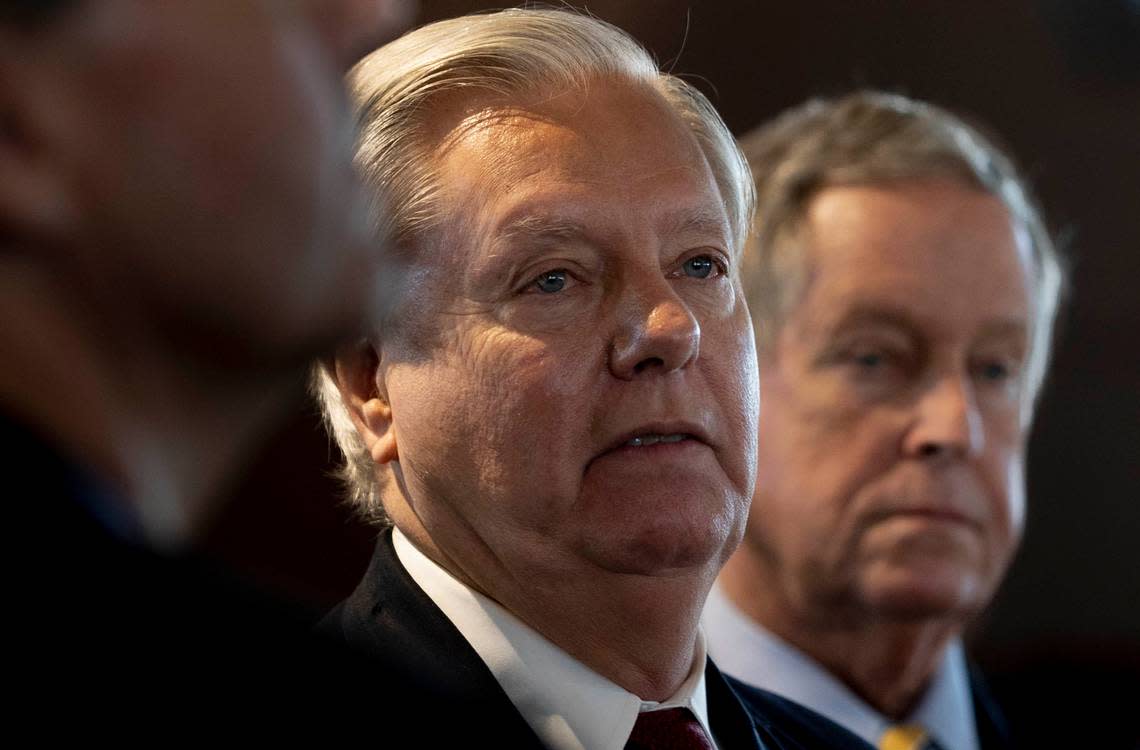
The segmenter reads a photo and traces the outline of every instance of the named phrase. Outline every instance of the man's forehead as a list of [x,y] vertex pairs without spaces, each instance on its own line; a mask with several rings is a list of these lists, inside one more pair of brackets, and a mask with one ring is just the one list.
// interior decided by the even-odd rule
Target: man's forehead
[[961,340],[975,342],[1001,340],[1025,345],[1030,325],[1030,312],[1025,296],[1014,292],[972,296],[967,292],[949,288],[938,294],[937,285],[915,285],[904,277],[885,275],[877,279],[848,277],[827,285],[820,284],[819,275],[810,274],[805,293],[789,312],[785,326],[792,335],[825,340],[863,331],[893,331],[917,340]]
[[[466,114],[440,141],[435,153],[444,188],[467,190],[469,181],[478,181],[483,189],[509,192],[521,181],[541,173],[548,176],[564,175],[570,167],[584,168],[589,161],[580,157],[589,154],[590,143],[580,133],[546,116],[515,105],[505,104],[486,108]],[[578,155],[577,159],[565,158],[571,154]]]
[[602,80],[587,86],[567,88],[560,91],[524,92],[507,97],[493,93],[451,97],[433,112],[435,155],[441,160],[458,153],[483,160],[490,167],[515,178],[532,170],[565,171],[571,167],[578,179],[625,177],[632,179],[653,179],[644,164],[653,155],[662,170],[706,169],[704,155],[689,128],[655,90],[644,84]]
[[[569,127],[562,123],[542,120],[529,114],[483,120],[478,126],[469,128],[449,139],[442,153],[445,157],[443,171],[476,170],[480,178],[497,178],[502,184],[494,186],[511,193],[523,181],[536,176],[584,184],[601,183],[623,180],[632,185],[656,179],[678,171],[699,172],[702,165],[697,154],[690,160],[667,158],[647,168],[646,162],[630,158],[629,152],[638,147],[635,131],[613,132],[607,142],[598,137],[599,133]],[[625,154],[616,154],[625,145]]]
[[911,204],[907,212],[875,211],[885,203],[835,200],[837,196],[854,196],[851,191],[831,193],[823,211],[812,212],[792,239],[801,252],[801,294],[788,315],[821,332],[861,324],[902,324],[921,329],[1024,331],[1028,324],[1031,287],[1029,255],[1006,210],[995,197],[973,193],[973,211],[939,216],[939,207],[928,211],[902,188],[876,188],[883,199]]
[[[610,213],[616,216],[633,205],[643,204],[643,220],[673,232],[728,234],[727,213],[704,155],[686,129],[680,135],[670,132],[684,123],[663,124],[659,119],[609,118],[607,111],[564,113],[566,101],[549,111],[511,103],[496,102],[480,108],[467,108],[440,142],[437,151],[443,213],[463,222],[462,234],[487,233],[506,239],[524,237],[563,238],[587,236]],[[584,109],[603,110],[617,105],[595,91],[585,96]]]
[[[1030,255],[1025,236],[1005,205],[996,196],[956,184],[942,181],[905,183],[900,185],[837,186],[824,189],[812,199],[796,240],[804,249],[810,264],[827,271],[827,275],[848,274],[851,282],[888,280],[910,276],[916,281],[929,281],[934,287],[999,274],[1016,277],[1026,272]],[[934,277],[929,271],[942,271],[952,278]]]

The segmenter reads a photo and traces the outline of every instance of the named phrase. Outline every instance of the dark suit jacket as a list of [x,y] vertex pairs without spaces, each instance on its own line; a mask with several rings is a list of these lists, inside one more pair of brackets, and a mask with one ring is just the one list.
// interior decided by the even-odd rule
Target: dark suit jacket
[[1018,746],[1000,707],[992,695],[979,669],[970,663],[969,668],[969,681],[978,739],[981,750],[1004,750]]
[[[405,686],[400,703],[436,705],[451,725],[431,727],[431,731],[448,735],[456,725],[464,728],[454,734],[467,738],[491,739],[496,747],[541,748],[540,742],[470,644],[409,575],[396,556],[389,530],[381,536],[368,570],[356,590],[321,622],[321,631],[374,658],[385,680]],[[865,743],[828,720],[790,701],[731,682],[710,661],[706,668],[706,685],[710,724],[722,749],[812,750],[816,748],[868,748]]]
[[[977,734],[981,750],[1006,750],[1020,746],[1011,735],[1009,727],[999,706],[990,693],[980,672],[973,664],[968,664],[968,676]],[[731,677],[726,677],[736,688],[741,695],[749,695],[752,691],[765,692]]]
[[[31,429],[0,413],[0,441],[5,481],[5,683],[14,696],[6,702],[10,736],[25,728],[38,738],[72,740],[114,739],[114,745],[165,745],[171,739],[255,736],[264,742],[276,737],[295,739],[313,729],[326,741],[330,734],[353,733],[376,702],[375,670],[342,646],[316,637],[310,630],[315,619],[247,585],[192,554],[161,554],[146,547],[130,522],[129,505],[114,497],[114,491]],[[367,719],[371,733],[375,715]]]

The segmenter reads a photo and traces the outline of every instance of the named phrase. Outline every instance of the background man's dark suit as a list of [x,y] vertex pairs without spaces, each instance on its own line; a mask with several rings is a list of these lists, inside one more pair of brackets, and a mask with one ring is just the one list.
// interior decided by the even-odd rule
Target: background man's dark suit
[[[539,740],[476,653],[450,621],[413,580],[396,557],[390,529],[382,534],[367,572],[351,596],[336,607],[321,623],[321,632],[375,659],[377,683],[402,685],[400,704],[416,705],[429,704],[438,707],[443,725],[427,727],[428,732],[454,733],[458,737],[491,737],[502,747],[542,747]],[[722,750],[737,748],[766,748],[770,750],[810,750],[814,748],[867,748],[865,743],[818,714],[777,696],[747,687],[725,676],[709,661],[705,673],[710,723]]]
[[1012,736],[1008,723],[1002,710],[990,691],[978,669],[971,664],[969,670],[970,689],[979,744],[982,750],[998,750],[1015,746],[1016,737]]

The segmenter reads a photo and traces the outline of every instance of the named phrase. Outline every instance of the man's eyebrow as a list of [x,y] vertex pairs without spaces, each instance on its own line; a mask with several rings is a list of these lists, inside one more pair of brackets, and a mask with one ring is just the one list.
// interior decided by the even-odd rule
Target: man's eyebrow
[[525,213],[508,220],[492,232],[491,251],[477,266],[490,270],[495,268],[497,273],[507,266],[517,266],[553,247],[580,246],[591,244],[587,229],[578,222],[564,216],[542,213]]
[[[857,304],[846,312],[828,328],[830,335],[839,335],[854,328],[865,326],[879,326],[897,329],[914,338],[924,338],[922,322],[906,311],[892,306]],[[1015,338],[1024,337],[1028,330],[1028,322],[1024,319],[1015,316],[992,319],[984,322],[978,332],[978,338]]]
[[713,235],[719,239],[727,239],[728,227],[726,218],[722,212],[710,209],[700,209],[702,210],[680,212],[674,215],[666,226],[670,234],[679,235],[687,234],[706,235]]
[[[496,232],[500,240],[512,240],[521,236],[528,239],[585,240],[589,234],[586,228],[578,222],[567,218],[540,214],[526,214],[508,222]],[[677,212],[664,218],[662,225],[668,235],[680,235],[691,234],[713,236],[719,240],[726,239],[728,227],[723,213],[710,209]]]
[[864,326],[879,326],[900,329],[913,336],[918,336],[920,332],[920,326],[911,315],[900,309],[888,306],[878,305],[855,304],[827,328],[831,334],[839,334],[851,329]]
[[514,240],[520,237],[533,240],[538,239],[563,240],[571,239],[576,240],[582,240],[588,234],[582,225],[574,221],[560,217],[537,214],[529,214],[510,221],[500,228],[496,234],[498,240]]

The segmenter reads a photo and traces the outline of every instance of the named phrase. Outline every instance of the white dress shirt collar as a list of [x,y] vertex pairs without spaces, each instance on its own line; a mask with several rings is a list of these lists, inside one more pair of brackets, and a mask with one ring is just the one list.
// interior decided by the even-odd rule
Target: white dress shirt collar
[[709,736],[713,737],[708,721],[704,673],[706,658],[704,635],[699,633],[691,672],[673,697],[661,703],[644,701],[571,657],[491,599],[466,586],[416,548],[398,529],[393,529],[393,542],[398,558],[413,579],[452,622],[479,655],[517,709],[546,746],[558,750],[622,750],[640,711],[680,707],[689,707]]
[[[785,696],[826,716],[876,746],[883,732],[895,723],[880,714],[810,657],[768,631],[739,610],[715,585],[705,606],[703,618],[710,654],[723,672],[754,686]],[[953,641],[919,705],[901,724],[919,724],[947,750],[979,750],[965,659],[960,642]]]

